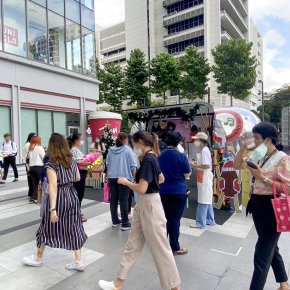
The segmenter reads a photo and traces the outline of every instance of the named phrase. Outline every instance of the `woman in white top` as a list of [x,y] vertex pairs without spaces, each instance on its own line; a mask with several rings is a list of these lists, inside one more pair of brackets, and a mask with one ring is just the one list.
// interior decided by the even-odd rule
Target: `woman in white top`
[[30,141],[30,145],[28,150],[29,166],[29,172],[32,184],[32,195],[30,201],[34,203],[37,203],[37,195],[39,182],[41,179],[41,173],[44,165],[43,163],[43,159],[45,155],[45,153],[44,149],[41,145],[41,138],[38,136],[33,136]]
[[32,184],[32,180],[29,173],[29,160],[28,156],[30,143],[32,137],[37,135],[33,132],[28,135],[26,143],[24,146],[23,151],[23,161],[25,164],[27,176],[28,186],[28,195],[29,201],[32,197],[33,188]]
[[212,164],[212,160],[211,153],[208,147],[208,135],[202,132],[198,132],[193,138],[195,140],[194,145],[201,150],[197,155],[197,161],[192,161],[190,164],[192,168],[196,169],[197,180],[198,194],[198,203],[196,217],[196,226],[192,225],[191,227],[199,228],[203,229],[208,225],[215,225],[215,221],[213,207],[212,203],[213,195],[213,181]]
[[95,140],[95,143],[92,143],[90,150],[90,152],[94,152],[103,153],[101,154],[105,153],[106,149],[105,145],[100,138],[100,137],[97,136]]

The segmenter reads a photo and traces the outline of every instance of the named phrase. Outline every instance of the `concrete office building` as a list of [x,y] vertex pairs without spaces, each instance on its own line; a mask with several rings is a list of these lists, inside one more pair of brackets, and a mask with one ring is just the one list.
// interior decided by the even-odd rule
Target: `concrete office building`
[[91,111],[95,110],[98,97],[98,87],[99,83],[95,75],[95,27],[94,0],[88,0],[12,0],[2,0],[0,19],[0,113],[1,118],[0,127],[0,138],[7,132],[12,132],[13,138],[21,149],[26,141],[28,133],[35,132],[42,137],[43,145],[47,146],[49,137],[52,132],[57,132],[67,135],[73,132],[85,132],[86,124],[86,115]]
[[[254,24],[250,19],[248,13],[248,0],[144,0],[140,1],[132,0],[125,0],[125,22],[106,28],[101,31],[101,56],[103,64],[113,61],[117,62],[122,56],[122,63],[124,63],[124,55],[128,59],[131,51],[136,48],[142,49],[145,53],[148,60],[163,52],[168,52],[179,58],[184,55],[186,46],[193,44],[198,47],[200,53],[209,59],[210,64],[213,64],[213,59],[210,51],[219,44],[232,38],[243,39],[254,42],[252,53],[257,56],[259,63],[257,70],[259,74],[258,78],[262,80],[263,64],[262,38]],[[230,97],[218,94],[216,84],[211,74],[209,83],[212,104],[216,107],[222,107],[230,105]],[[257,87],[253,90],[253,94],[245,101],[234,100],[234,105],[241,107],[254,109],[258,106],[260,99],[258,92],[258,82]],[[173,103],[176,103],[178,99],[177,95],[168,99]]]

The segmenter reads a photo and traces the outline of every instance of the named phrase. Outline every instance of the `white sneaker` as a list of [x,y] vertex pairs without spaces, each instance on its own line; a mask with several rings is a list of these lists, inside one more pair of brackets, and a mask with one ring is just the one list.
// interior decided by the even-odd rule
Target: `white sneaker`
[[65,267],[68,271],[69,270],[84,271],[85,267],[81,262],[78,263],[74,261],[74,262],[71,263],[66,265]]
[[102,280],[100,280],[99,283],[99,287],[104,290],[118,290],[114,285],[113,281],[111,282],[106,281]]
[[23,262],[25,265],[35,267],[39,267],[43,266],[43,260],[38,258],[38,257],[34,255],[30,255],[32,256],[26,257],[23,258]]

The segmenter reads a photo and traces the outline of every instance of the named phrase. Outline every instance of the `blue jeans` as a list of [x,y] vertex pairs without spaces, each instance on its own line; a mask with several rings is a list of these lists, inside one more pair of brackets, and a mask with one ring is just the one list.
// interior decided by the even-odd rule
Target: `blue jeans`
[[215,225],[214,213],[212,204],[204,204],[198,203],[196,217],[196,226],[200,228],[204,228],[208,225]]

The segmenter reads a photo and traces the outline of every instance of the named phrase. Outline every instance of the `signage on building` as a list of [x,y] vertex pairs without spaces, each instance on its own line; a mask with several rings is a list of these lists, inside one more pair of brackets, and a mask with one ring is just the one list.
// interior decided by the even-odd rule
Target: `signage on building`
[[4,43],[7,44],[12,45],[18,47],[18,30],[9,26],[5,25],[4,26]]

